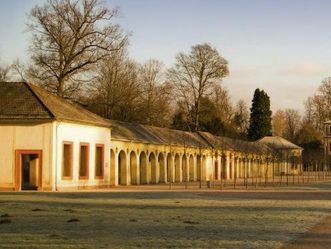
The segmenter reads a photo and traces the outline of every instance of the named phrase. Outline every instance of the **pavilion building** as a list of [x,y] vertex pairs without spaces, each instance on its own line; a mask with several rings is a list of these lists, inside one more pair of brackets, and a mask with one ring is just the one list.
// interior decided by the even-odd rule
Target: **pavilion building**
[[17,82],[2,82],[0,86],[0,190],[40,190],[49,191],[104,188],[120,185],[154,184],[174,182],[209,181],[249,177],[260,177],[285,174],[298,174],[302,171],[301,162],[302,148],[280,137],[266,137],[254,142],[215,136],[207,132],[190,132],[104,119],[78,105],[50,93],[33,84]]

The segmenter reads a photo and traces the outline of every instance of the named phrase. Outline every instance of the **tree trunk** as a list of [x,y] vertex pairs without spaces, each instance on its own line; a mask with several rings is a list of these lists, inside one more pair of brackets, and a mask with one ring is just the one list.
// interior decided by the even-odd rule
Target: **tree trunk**
[[61,97],[65,97],[63,96],[64,94],[63,95],[64,89],[64,80],[61,78],[59,79],[58,80],[57,95]]

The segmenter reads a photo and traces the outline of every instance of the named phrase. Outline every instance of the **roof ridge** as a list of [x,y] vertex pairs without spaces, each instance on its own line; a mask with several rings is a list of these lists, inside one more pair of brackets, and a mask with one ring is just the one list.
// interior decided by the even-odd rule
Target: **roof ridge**
[[53,118],[56,118],[55,115],[47,106],[34,90],[30,85],[29,83],[25,82],[16,82],[19,83],[23,83],[36,98],[38,101],[46,110]]
[[[76,103],[74,103],[63,97],[61,97],[55,94],[44,89],[43,88],[36,85],[35,84],[27,83],[30,87],[30,84],[34,87],[41,91],[42,91],[50,95],[58,100],[63,102],[64,103],[72,106],[76,108],[79,108],[90,113],[91,114],[100,118],[102,118],[102,117],[88,110],[80,105]],[[38,96],[37,92],[36,95]],[[31,89],[34,91],[32,88]]]
[[[215,148],[216,147],[201,134],[201,131],[197,131],[196,133],[205,141],[208,142],[206,143],[210,145],[210,148],[211,146],[214,150]],[[213,137],[214,135],[208,132],[203,132],[206,133],[211,134]]]
[[70,102],[70,101],[48,91],[39,86],[30,83],[26,83],[29,88],[33,94],[37,96],[37,97],[46,109],[51,113],[55,120],[61,121],[65,121],[82,123],[89,124],[106,127],[110,127],[111,123],[107,120],[100,116],[90,111],[77,103]]

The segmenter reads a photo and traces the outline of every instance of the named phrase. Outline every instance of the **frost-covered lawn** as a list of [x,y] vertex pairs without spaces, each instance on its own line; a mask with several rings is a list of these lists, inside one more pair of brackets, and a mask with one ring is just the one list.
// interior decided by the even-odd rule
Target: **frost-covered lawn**
[[311,185],[303,187],[283,188],[276,192],[256,191],[221,192],[213,190],[198,192],[87,192],[65,193],[0,193],[0,225],[0,248],[278,248],[284,243],[294,238],[317,223],[331,211],[331,182],[317,185]]

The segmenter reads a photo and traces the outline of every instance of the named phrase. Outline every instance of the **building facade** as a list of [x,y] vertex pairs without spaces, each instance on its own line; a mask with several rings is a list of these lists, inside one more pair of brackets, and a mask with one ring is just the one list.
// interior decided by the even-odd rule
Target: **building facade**
[[260,177],[285,174],[299,174],[301,170],[301,148],[279,137],[267,137],[255,142],[251,142],[215,136],[207,132],[189,132],[104,119],[90,112],[79,106],[51,94],[33,85],[25,83],[0,83],[0,190],[60,190],[94,189],[122,185],[154,184],[175,182],[208,181],[249,177]]

